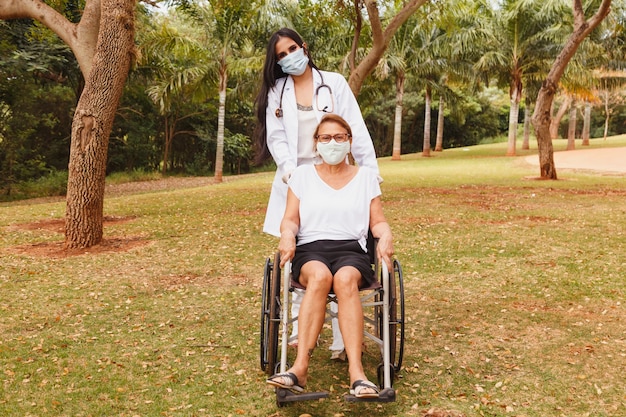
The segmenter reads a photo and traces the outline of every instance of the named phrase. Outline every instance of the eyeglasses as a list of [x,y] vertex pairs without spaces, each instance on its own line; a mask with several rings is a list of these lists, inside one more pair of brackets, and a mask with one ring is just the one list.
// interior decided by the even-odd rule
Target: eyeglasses
[[351,136],[350,134],[346,133],[339,133],[337,134],[332,135],[326,134],[318,135],[317,134],[315,138],[321,143],[328,143],[333,139],[338,143],[342,143],[348,141]]

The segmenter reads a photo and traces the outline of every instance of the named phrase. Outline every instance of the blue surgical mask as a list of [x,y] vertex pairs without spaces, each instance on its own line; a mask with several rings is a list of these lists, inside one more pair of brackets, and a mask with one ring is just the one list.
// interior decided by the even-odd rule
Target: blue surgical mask
[[307,57],[304,52],[304,48],[301,48],[289,54],[278,61],[278,63],[282,69],[282,71],[286,74],[297,76],[302,75],[305,71],[309,61],[308,55]]

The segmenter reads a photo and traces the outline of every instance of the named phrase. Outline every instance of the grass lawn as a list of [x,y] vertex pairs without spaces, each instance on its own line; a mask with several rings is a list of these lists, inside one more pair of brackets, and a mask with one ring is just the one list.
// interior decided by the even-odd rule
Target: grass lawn
[[[395,236],[396,254],[404,270],[406,314],[405,366],[396,382],[398,401],[387,404],[351,404],[342,399],[349,389],[346,364],[329,362],[330,329],[325,330],[313,361],[307,389],[330,391],[329,400],[298,403],[279,408],[259,366],[261,286],[264,260],[275,252],[277,240],[260,232],[272,178],[271,172],[231,178],[222,184],[174,190],[135,193],[105,198],[105,245],[67,255],[60,250],[65,202],[26,201],[0,204],[0,416],[339,416],[390,416],[626,416],[626,279],[626,177],[559,170],[559,181],[537,181],[538,167],[528,166],[521,157],[504,157],[506,143],[437,152],[430,158],[404,154],[401,161],[380,160],[384,208]],[[371,350],[364,354],[367,374],[375,381],[377,358]],[[592,146],[626,146],[626,137],[592,141]]]

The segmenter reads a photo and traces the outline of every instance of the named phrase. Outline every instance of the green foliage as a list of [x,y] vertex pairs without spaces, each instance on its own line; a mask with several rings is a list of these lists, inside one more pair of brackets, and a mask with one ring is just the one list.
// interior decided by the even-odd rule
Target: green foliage
[[[71,111],[76,99],[72,81],[73,71],[67,69],[74,61],[68,48],[55,39],[31,40],[27,35],[32,26],[28,21],[8,21],[0,30],[3,40],[0,47],[0,189],[4,195],[11,195],[13,185],[27,181],[34,181],[54,171],[67,169],[71,123]],[[59,192],[52,186],[52,193]]]
[[162,177],[159,173],[152,171],[147,171],[139,169],[135,169],[131,171],[117,172],[113,173],[107,176],[106,181],[107,184],[121,184],[125,183],[143,181],[147,181],[161,179]]
[[[53,169],[47,171],[47,175],[37,175],[36,179],[30,180],[17,181],[13,180],[12,182],[3,184],[2,192],[0,195],[0,201],[8,201],[21,200],[42,197],[48,197],[65,196],[67,189],[67,171],[60,171]],[[43,172],[43,163],[40,163],[36,169]]]
[[[253,110],[267,38],[277,28],[290,25],[302,34],[318,67],[349,75],[348,57],[354,34],[354,11],[352,2],[320,1],[255,1],[244,3],[229,0],[207,2],[175,1],[158,12],[141,6],[137,21],[138,60],[131,73],[111,133],[106,173],[161,170],[164,163],[165,139],[173,135],[167,166],[175,173],[209,175],[215,166],[218,107],[218,59],[223,52],[228,75],[225,124],[225,172],[230,173],[249,173],[252,148],[248,140],[254,128]],[[515,50],[515,40],[518,35],[517,51],[524,54],[518,62],[526,75],[524,86],[532,98],[534,85],[541,80],[545,57],[553,54],[568,17],[562,15],[560,2],[508,1],[503,4],[501,17],[486,1],[463,0],[451,8],[438,1],[424,6],[397,34],[375,76],[368,77],[358,99],[379,156],[391,155],[394,126],[396,70],[406,70],[402,135],[403,153],[421,151],[424,121],[424,86],[433,87],[432,127],[431,138],[435,137],[438,97],[446,97],[444,148],[467,146],[499,136],[508,128],[508,79],[511,61],[501,57]],[[18,183],[47,176],[53,170],[67,170],[72,116],[83,82],[71,50],[50,31],[28,20],[9,20],[0,25],[0,190],[6,195]],[[611,52],[607,68],[623,68],[623,2],[617,2],[603,30],[594,35],[594,49]],[[623,133],[625,104],[613,103],[608,135]],[[81,3],[54,2],[55,7],[74,22],[79,21]],[[361,59],[371,46],[372,32],[365,20],[357,50],[357,60]],[[604,110],[598,105],[592,113],[591,136],[603,136]],[[507,87],[503,90],[477,88],[485,73]],[[386,22],[391,18],[400,2],[384,2],[380,8]],[[500,30],[491,29],[499,16]],[[480,74],[471,71],[479,67],[488,72]]]
[[503,125],[501,114],[484,99],[476,97],[476,101],[466,102],[460,113],[462,120],[460,121],[455,117],[449,117],[444,120],[444,131],[448,132],[444,139],[444,148],[451,148],[475,145],[487,138],[491,138],[499,135],[506,131]]
[[243,172],[247,172],[248,164],[252,156],[251,143],[250,138],[242,134],[233,134],[225,137],[224,146],[224,150],[225,166],[227,166],[230,173],[237,174],[241,174],[243,168]]
[[158,170],[162,157],[162,139],[158,131],[162,126],[160,117],[157,109],[147,95],[144,79],[135,73],[132,77],[137,77],[127,85],[115,118],[110,138],[107,167],[107,173],[126,171],[143,170],[147,171]]

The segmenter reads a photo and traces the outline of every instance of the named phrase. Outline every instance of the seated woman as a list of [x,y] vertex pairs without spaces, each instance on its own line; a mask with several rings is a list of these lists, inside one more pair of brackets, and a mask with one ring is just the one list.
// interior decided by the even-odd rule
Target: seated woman
[[361,398],[375,398],[380,394],[377,386],[366,378],[361,361],[364,322],[359,290],[376,279],[372,269],[366,243],[369,229],[378,241],[376,256],[390,266],[393,247],[391,230],[383,214],[377,173],[367,168],[351,165],[346,161],[352,142],[350,125],[335,113],[323,116],[314,134],[316,152],[323,158],[320,164],[298,166],[290,178],[286,210],[280,226],[281,235],[279,246],[282,268],[287,260],[292,260],[292,277],[306,288],[299,315],[299,327],[297,355],[293,365],[287,372],[276,374],[267,379],[267,383],[273,386],[301,392],[307,381],[309,361],[325,319],[327,294],[333,289],[338,301],[338,319],[348,358],[351,394]]

